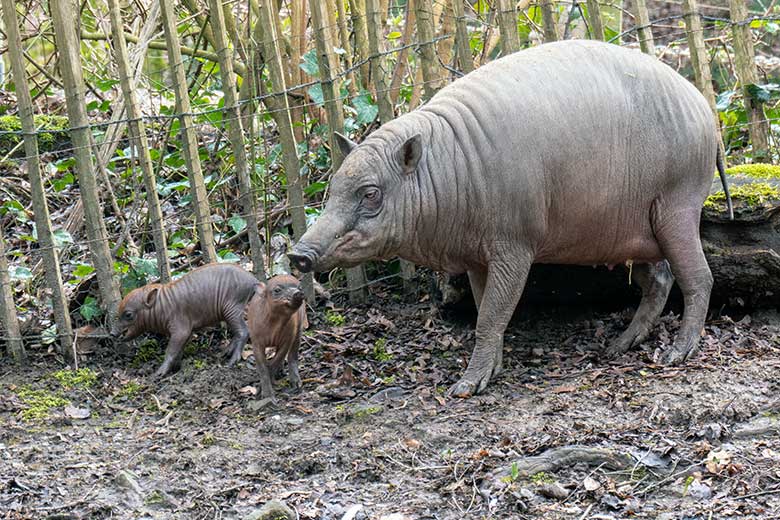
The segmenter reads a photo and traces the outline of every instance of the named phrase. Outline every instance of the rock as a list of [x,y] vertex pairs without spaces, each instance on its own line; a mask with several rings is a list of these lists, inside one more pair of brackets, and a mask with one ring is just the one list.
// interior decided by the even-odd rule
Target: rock
[[244,517],[244,520],[297,520],[297,515],[293,510],[282,501],[278,500],[271,500],[264,505],[261,509],[253,511]]
[[266,407],[274,403],[274,398],[262,398],[264,399],[250,401],[248,405],[249,409],[256,412],[261,410]]
[[372,396],[369,400],[370,403],[386,403],[396,401],[402,401],[405,395],[405,391],[399,387],[388,387],[378,392]]
[[379,520],[413,520],[409,516],[399,513],[395,513],[388,515],[384,515],[379,518]]
[[546,483],[541,485],[537,488],[537,492],[544,497],[559,500],[563,500],[568,497],[569,493],[561,484],[555,482],[553,483]]
[[87,408],[80,408],[70,405],[64,407],[64,412],[67,417],[72,419],[83,420],[89,418],[91,415],[91,411]]
[[583,482],[583,486],[586,490],[587,491],[594,491],[601,487],[601,484],[596,480],[591,477],[586,477]]
[[139,496],[143,496],[143,491],[137,481],[137,475],[127,470],[121,470],[115,478],[115,481],[118,486],[127,490]]
[[701,500],[709,500],[712,496],[712,491],[710,487],[706,484],[698,480],[694,480],[688,488],[688,494],[693,498]]
[[[356,520],[360,517],[358,515],[362,512],[363,508],[363,504],[357,504],[349,507],[344,515],[341,520]],[[364,514],[360,516],[364,516]]]
[[620,509],[622,505],[622,501],[614,495],[610,494],[604,494],[601,499],[601,503],[611,509],[616,510]]

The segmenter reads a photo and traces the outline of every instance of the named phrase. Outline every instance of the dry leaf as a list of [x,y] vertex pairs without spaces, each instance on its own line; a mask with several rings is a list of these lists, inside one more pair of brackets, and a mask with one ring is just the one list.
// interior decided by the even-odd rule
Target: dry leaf
[[417,440],[412,438],[408,438],[410,439],[404,439],[404,444],[409,448],[414,450],[418,449],[421,445],[420,441]]
[[257,395],[257,388],[253,386],[249,385],[246,386],[238,390],[239,393],[246,396],[253,396]]
[[577,388],[574,386],[560,386],[552,389],[551,392],[556,394],[565,393],[570,393],[576,391]]
[[586,477],[583,482],[583,487],[588,491],[594,491],[601,487],[601,484],[596,480],[591,477]]

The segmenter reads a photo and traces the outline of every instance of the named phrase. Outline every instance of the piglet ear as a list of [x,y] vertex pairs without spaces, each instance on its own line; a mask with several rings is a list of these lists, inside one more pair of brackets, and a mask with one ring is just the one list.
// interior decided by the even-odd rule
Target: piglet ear
[[262,282],[260,282],[256,288],[255,293],[261,295],[263,295],[265,293],[266,289],[266,284]]
[[144,302],[146,307],[149,308],[153,307],[156,301],[159,289],[158,288],[154,288],[149,291],[146,295]]
[[358,144],[342,134],[338,132],[334,132],[334,137],[337,144],[343,156],[345,157],[351,153],[358,145]]
[[417,134],[410,138],[398,149],[397,156],[402,169],[403,174],[407,175],[415,172],[423,152],[422,138],[420,134]]

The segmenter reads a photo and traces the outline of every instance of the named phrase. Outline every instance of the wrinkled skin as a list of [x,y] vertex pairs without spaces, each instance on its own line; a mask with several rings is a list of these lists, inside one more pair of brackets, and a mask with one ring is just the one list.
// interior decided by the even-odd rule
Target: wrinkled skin
[[241,352],[249,337],[249,333],[244,318],[245,309],[259,282],[255,277],[240,267],[228,264],[210,264],[196,269],[184,276],[168,284],[152,284],[133,290],[123,299],[118,308],[118,318],[111,332],[112,336],[124,340],[129,340],[148,332],[170,336],[164,361],[154,375],[161,377],[180,368],[184,347],[194,331],[204,327],[215,326],[224,321],[231,331],[232,337],[227,353],[229,357],[228,366],[234,365],[240,357]]
[[[298,352],[302,330],[308,327],[304,295],[299,282],[295,277],[287,275],[278,275],[258,287],[247,308],[247,321],[261,385],[261,394],[263,398],[274,398],[272,379],[276,377],[286,358],[288,364],[290,385],[295,390],[301,389],[301,381],[298,368]],[[275,348],[275,354],[269,365],[265,354],[266,348]]]
[[707,309],[712,280],[699,240],[700,212],[716,166],[717,140],[714,119],[707,103],[697,89],[670,68],[641,53],[594,41],[567,41],[543,45],[492,62],[445,87],[424,107],[383,125],[358,146],[342,137],[339,145],[348,156],[331,180],[330,197],[319,220],[306,232],[289,256],[292,262],[303,272],[355,265],[368,260],[398,256],[443,272],[467,272],[479,312],[474,352],[463,376],[451,389],[453,395],[467,397],[484,389],[490,378],[502,368],[503,333],[521,295],[532,262],[591,265],[632,263],[644,295],[630,328],[608,350],[616,355],[645,339],[662,310],[675,277],[685,297],[684,321],[674,344],[663,355],[667,363],[680,363],[695,352]]

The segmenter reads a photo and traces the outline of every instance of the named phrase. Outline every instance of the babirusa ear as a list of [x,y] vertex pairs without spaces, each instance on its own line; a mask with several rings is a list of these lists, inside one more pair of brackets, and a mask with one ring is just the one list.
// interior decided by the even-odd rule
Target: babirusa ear
[[149,291],[146,296],[144,302],[147,308],[149,308],[153,307],[157,297],[159,289],[158,288],[154,288]]
[[342,134],[338,132],[334,132],[334,136],[337,144],[343,156],[345,157],[350,154],[352,150],[358,146],[355,142],[350,139]]
[[398,150],[398,159],[404,174],[409,174],[414,173],[421,158],[423,149],[421,134],[416,134],[405,142]]

